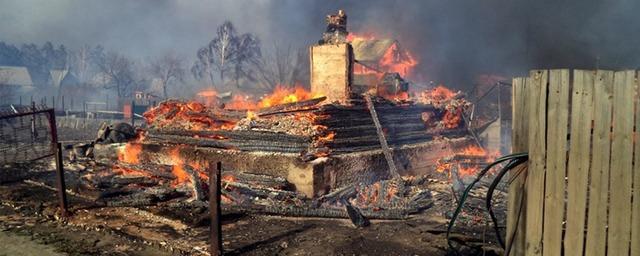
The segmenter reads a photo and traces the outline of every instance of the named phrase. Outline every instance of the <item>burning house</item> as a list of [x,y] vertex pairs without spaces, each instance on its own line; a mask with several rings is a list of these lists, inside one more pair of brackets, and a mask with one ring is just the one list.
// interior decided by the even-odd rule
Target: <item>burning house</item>
[[[147,124],[146,128],[138,131],[137,139],[123,144],[96,145],[96,157],[119,159],[115,168],[121,173],[143,173],[153,176],[160,170],[166,170],[168,176],[174,177],[173,184],[195,187],[191,197],[200,198],[200,179],[208,179],[206,170],[211,163],[223,162],[231,180],[244,175],[261,175],[280,179],[289,184],[288,191],[310,199],[323,198],[343,188],[363,184],[372,184],[386,180],[425,175],[448,175],[452,172],[467,175],[487,161],[486,153],[477,147],[476,140],[469,134],[464,115],[469,106],[460,93],[455,93],[443,87],[438,87],[410,98],[408,92],[408,84],[403,78],[416,63],[409,53],[399,49],[397,40],[350,40],[345,34],[346,14],[344,20],[328,18],[329,25],[321,43],[310,47],[311,74],[310,91],[299,86],[292,88],[280,87],[256,103],[238,95],[225,104],[206,104],[169,100],[161,103],[144,114]],[[227,203],[242,203],[242,197],[231,193],[225,196]],[[354,83],[367,76],[374,76],[371,83]],[[401,198],[405,194],[396,190],[394,196]]]
[[[481,147],[479,139],[470,125],[468,116],[472,106],[462,92],[455,92],[441,85],[419,92],[412,90],[410,78],[417,61],[408,50],[401,48],[399,40],[355,36],[347,31],[347,18],[344,12],[327,16],[327,28],[319,42],[309,47],[310,85],[279,85],[269,94],[257,99],[241,92],[220,93],[211,89],[199,92],[192,100],[169,99],[156,104],[150,95],[138,94],[125,111],[134,115],[141,114],[145,122],[136,126],[122,123],[101,126],[95,141],[67,146],[70,163],[66,167],[74,196],[89,201],[91,205],[111,207],[156,207],[163,211],[168,208],[186,215],[189,223],[201,223],[205,217],[216,219],[213,207],[220,206],[226,212],[261,213],[289,216],[347,218],[357,227],[368,226],[368,219],[404,220],[435,205],[448,210],[464,186],[483,167],[493,160],[494,155]],[[27,138],[29,124],[21,121]],[[85,224],[83,219],[75,218],[76,223]],[[42,183],[46,185],[51,179],[44,177]],[[181,248],[192,248],[190,241]]]

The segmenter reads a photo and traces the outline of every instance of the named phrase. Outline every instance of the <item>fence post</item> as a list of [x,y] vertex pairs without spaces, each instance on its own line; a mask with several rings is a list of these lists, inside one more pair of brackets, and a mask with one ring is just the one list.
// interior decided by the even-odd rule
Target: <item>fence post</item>
[[66,189],[64,177],[63,161],[62,148],[62,144],[58,142],[57,128],[56,124],[55,115],[55,110],[51,108],[48,112],[48,118],[50,129],[52,143],[52,147],[54,151],[56,164],[56,182],[59,204],[61,211],[61,215],[66,218],[67,214],[68,206],[66,194]]
[[209,205],[211,221],[210,226],[211,240],[210,255],[214,256],[221,255],[223,250],[222,243],[222,233],[220,220],[221,218],[221,207],[220,203],[221,199],[221,176],[222,166],[221,162],[217,162],[216,168],[209,168]]
[[62,144],[58,142],[56,148],[56,182],[60,209],[63,217],[67,217],[68,207],[66,192],[66,187],[64,177],[63,161],[62,148]]
[[131,125],[135,127],[135,102],[136,101],[132,100],[131,105]]

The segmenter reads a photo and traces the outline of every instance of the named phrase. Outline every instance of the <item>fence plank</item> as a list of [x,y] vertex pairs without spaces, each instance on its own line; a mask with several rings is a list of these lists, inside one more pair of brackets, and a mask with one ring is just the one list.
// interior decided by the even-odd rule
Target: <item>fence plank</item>
[[[631,244],[631,256],[640,256],[640,186],[640,118],[640,97],[636,99],[635,128],[636,126],[634,142],[635,140],[635,148],[633,178],[633,201],[632,208],[631,241],[633,241]],[[640,95],[640,85],[636,84],[636,90]]]
[[631,138],[633,127],[633,100],[635,77],[634,71],[623,71],[614,73],[613,104],[613,137],[611,155],[610,184],[610,202],[609,221],[608,244],[608,255],[629,255],[630,236],[631,206],[632,164],[633,144]]
[[[509,184],[506,241],[506,255],[522,255],[524,252],[525,230],[525,224],[526,212],[524,208],[525,200],[525,194],[524,187],[526,179],[526,166],[522,165],[514,170],[510,174]],[[527,86],[530,86],[531,80],[523,77],[513,79],[512,94],[512,120],[516,120],[512,125],[512,152],[524,152],[528,151],[528,120],[529,116],[528,99],[526,99]]]
[[527,210],[526,225],[525,255],[542,255],[542,244],[544,196],[545,157],[546,141],[545,135],[546,123],[546,95],[547,89],[548,71],[545,70],[531,71],[532,83],[528,91],[528,99],[532,101],[530,107],[529,132],[529,160],[528,175],[526,183],[526,212]]
[[567,173],[567,205],[566,232],[564,238],[565,255],[582,255],[584,243],[584,226],[586,215],[586,206],[590,159],[591,126],[593,109],[593,89],[594,75],[593,71],[579,70],[574,70],[574,76],[572,96],[571,123],[571,132],[569,158]]
[[613,71],[608,71],[598,70],[596,76],[594,88],[594,116],[593,145],[592,162],[590,175],[588,213],[585,256],[604,256],[606,252],[606,231],[607,219],[609,179],[609,166],[611,143],[611,128],[612,108],[613,86]]
[[547,168],[545,180],[544,214],[543,255],[548,255],[553,256],[561,254],[565,189],[565,182],[566,160],[569,101],[569,70],[550,70],[548,101],[548,106],[547,153],[546,164]]

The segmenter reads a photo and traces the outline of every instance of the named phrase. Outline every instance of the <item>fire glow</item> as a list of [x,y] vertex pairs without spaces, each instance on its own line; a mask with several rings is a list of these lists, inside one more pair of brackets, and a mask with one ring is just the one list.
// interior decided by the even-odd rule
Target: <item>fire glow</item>
[[478,146],[470,145],[459,152],[455,153],[448,157],[438,160],[436,171],[440,173],[446,173],[451,178],[452,178],[454,171],[459,178],[463,178],[477,175],[478,171],[487,163],[493,162],[498,154],[499,153],[491,153],[484,149]]
[[[386,50],[376,65],[375,69],[365,66],[361,64],[356,66],[354,69],[354,74],[376,74],[380,77],[385,73],[397,73],[403,77],[407,77],[411,75],[418,63],[418,62],[412,53],[399,47],[397,41],[394,41]],[[347,42],[366,41],[373,41],[378,40],[374,35],[358,35],[351,33],[347,37]]]

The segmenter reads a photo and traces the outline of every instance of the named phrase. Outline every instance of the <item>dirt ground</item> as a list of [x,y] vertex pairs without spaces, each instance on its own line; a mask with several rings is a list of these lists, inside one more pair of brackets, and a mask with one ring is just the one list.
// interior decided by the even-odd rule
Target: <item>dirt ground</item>
[[[98,207],[89,205],[80,198],[69,196],[73,214],[65,219],[60,219],[55,194],[51,188],[27,178],[22,181],[6,182],[0,185],[0,255],[46,255],[207,255],[209,226],[205,217],[207,209],[151,207],[134,208],[130,207]],[[223,243],[225,255],[447,255],[447,247],[444,233],[447,221],[436,207],[404,221],[373,221],[369,227],[356,228],[346,219],[296,218],[235,213],[224,213],[223,218]],[[479,246],[493,238],[489,227],[474,230],[465,230],[464,241]],[[485,252],[491,256],[495,246],[488,245]]]
[[[182,206],[112,207],[100,206],[73,192],[73,174],[66,175],[71,215],[61,219],[55,190],[52,182],[54,174],[50,159],[23,166],[0,166],[0,255],[208,255],[209,233],[208,211],[205,206],[194,207],[187,204]],[[224,255],[453,255],[448,249],[445,237],[446,226],[456,199],[449,193],[451,185],[444,182],[433,182],[434,206],[406,220],[398,221],[373,221],[369,227],[356,228],[346,219],[297,218],[223,211],[222,221]],[[455,239],[462,244],[462,255],[498,255],[492,229],[486,223],[483,210],[475,206],[477,214],[462,215],[456,229]],[[477,206],[482,201],[482,197],[472,198]],[[74,135],[66,139],[86,139]]]

